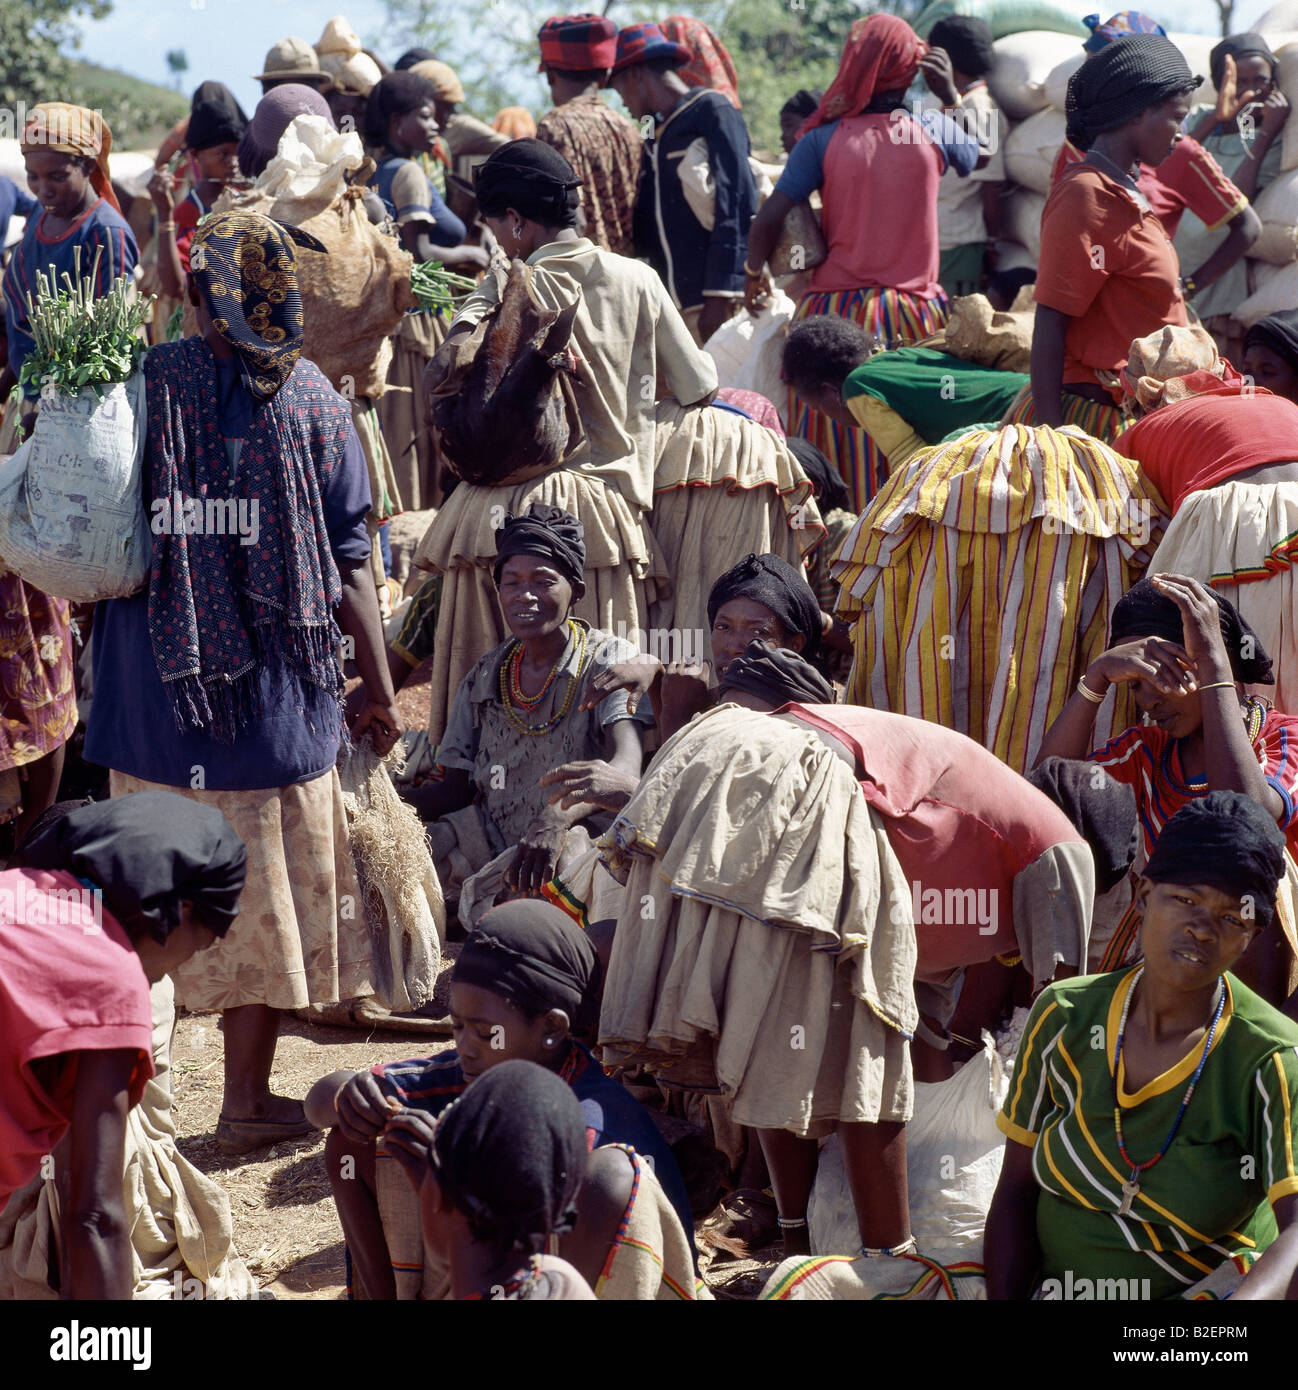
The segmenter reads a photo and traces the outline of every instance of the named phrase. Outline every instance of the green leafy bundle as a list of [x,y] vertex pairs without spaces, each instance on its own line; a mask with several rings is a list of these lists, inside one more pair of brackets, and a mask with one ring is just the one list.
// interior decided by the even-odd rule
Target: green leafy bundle
[[476,288],[476,282],[470,278],[452,273],[439,260],[415,264],[411,273],[412,289],[420,308],[432,312],[452,312],[457,306],[457,300],[461,300]]
[[120,276],[106,295],[96,298],[93,289],[102,253],[98,248],[88,277],[81,277],[80,248],[75,251],[76,282],[64,272],[60,289],[52,276],[38,271],[36,297],[28,296],[29,322],[35,346],[23,364],[20,383],[71,395],[87,387],[95,388],[126,381],[138,368],[148,346],[138,334],[152,300],[130,302],[128,277]]

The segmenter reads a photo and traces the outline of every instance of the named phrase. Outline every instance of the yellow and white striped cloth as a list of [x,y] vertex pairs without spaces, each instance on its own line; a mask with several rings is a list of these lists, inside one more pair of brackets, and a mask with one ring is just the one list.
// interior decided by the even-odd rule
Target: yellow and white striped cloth
[[[853,626],[854,661],[846,701],[931,720],[973,737],[1019,772],[1031,768],[1045,731],[1066,703],[1086,666],[1105,646],[1112,607],[1146,568],[1166,524],[1166,506],[1135,464],[1077,427],[1052,428],[1009,425],[994,431],[977,431],[917,453],[886,485],[858,521],[830,568],[841,589],[837,612]],[[1125,727],[1111,693],[1097,713],[1096,744]]]

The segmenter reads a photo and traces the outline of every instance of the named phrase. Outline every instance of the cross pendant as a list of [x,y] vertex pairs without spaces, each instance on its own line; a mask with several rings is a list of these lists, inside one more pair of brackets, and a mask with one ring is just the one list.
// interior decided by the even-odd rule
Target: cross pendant
[[1125,1215],[1130,1213],[1132,1207],[1133,1199],[1139,1194],[1139,1182],[1133,1178],[1122,1185],[1123,1198],[1117,1214]]

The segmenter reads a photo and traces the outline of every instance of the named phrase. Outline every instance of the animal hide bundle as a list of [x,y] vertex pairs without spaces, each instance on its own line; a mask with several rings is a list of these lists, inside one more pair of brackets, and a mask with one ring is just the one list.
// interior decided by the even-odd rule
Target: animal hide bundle
[[574,388],[579,366],[569,343],[579,300],[559,310],[542,308],[532,291],[532,268],[515,258],[504,281],[499,303],[457,348],[450,372],[432,393],[431,418],[448,465],[463,481],[492,487],[513,484],[558,467],[584,439]]

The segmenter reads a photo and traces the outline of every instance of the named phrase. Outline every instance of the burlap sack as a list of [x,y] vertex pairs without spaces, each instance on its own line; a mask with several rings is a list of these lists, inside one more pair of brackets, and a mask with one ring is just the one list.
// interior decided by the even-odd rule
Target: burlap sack
[[959,358],[998,370],[1029,372],[1034,313],[994,311],[989,300],[981,293],[954,299],[944,334],[946,351]]

